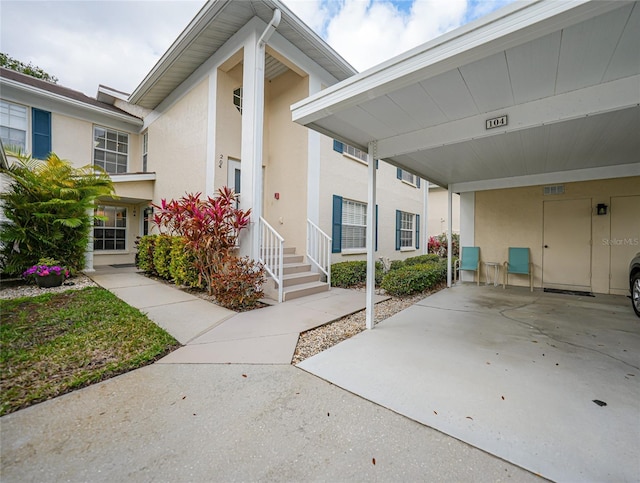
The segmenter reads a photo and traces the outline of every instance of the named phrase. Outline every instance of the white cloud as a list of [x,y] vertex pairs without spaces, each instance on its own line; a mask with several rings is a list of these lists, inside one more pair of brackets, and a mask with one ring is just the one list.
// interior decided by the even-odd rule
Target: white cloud
[[[0,50],[24,62],[30,62],[59,78],[59,83],[94,96],[100,83],[119,90],[132,92],[204,4],[204,0],[88,1],[29,1],[0,0]],[[323,38],[341,55],[359,70],[363,70],[422,43],[513,0],[284,0],[288,7]]]

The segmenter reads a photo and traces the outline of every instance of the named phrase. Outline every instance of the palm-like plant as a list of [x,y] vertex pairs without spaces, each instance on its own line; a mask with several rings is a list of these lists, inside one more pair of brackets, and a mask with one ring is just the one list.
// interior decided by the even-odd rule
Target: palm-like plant
[[74,271],[84,268],[84,257],[93,223],[92,212],[96,198],[114,195],[113,183],[107,173],[92,165],[76,168],[68,161],[61,159],[53,152],[42,162],[20,152],[7,152],[17,160],[6,169],[0,171],[11,180],[7,191],[0,194],[0,199],[7,221],[0,232],[2,244],[2,266],[5,273],[20,273],[43,257],[53,257]]

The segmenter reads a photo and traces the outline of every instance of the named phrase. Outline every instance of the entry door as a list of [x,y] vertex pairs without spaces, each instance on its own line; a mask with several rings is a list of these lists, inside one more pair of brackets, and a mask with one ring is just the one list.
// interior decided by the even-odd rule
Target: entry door
[[576,200],[544,201],[543,287],[591,291],[591,199],[580,199]]
[[627,294],[629,289],[629,280],[628,271],[629,265],[636,253],[640,252],[640,196],[626,196],[624,197],[612,197],[610,206],[611,228],[611,237],[602,241],[610,246],[611,267],[610,282],[610,290],[617,291]]
[[233,189],[238,196],[238,200],[241,192],[241,163],[239,160],[229,159],[228,162],[228,175],[227,186]]

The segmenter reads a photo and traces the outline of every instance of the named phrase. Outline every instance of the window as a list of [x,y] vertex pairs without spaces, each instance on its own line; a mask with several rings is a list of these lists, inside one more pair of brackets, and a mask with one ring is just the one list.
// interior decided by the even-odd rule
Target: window
[[23,151],[27,151],[26,139],[27,141],[27,107],[18,105],[4,101],[0,101],[0,137],[5,147],[11,146],[19,148]]
[[243,88],[241,87],[239,88],[234,90],[233,95],[233,103],[236,107],[240,114],[242,114],[243,106]]
[[106,128],[94,126],[94,165],[102,167],[106,171],[111,174],[119,174],[127,172],[128,160],[128,143],[129,141],[128,134]]
[[[344,250],[361,252],[366,250],[367,204],[347,199],[334,194],[333,199],[332,245],[332,253],[340,253]],[[376,219],[375,250],[377,250],[377,229],[378,207],[376,204],[375,215]]]
[[367,205],[359,202],[343,199],[342,210],[342,233],[341,250],[358,249],[366,249],[366,233]]
[[147,172],[148,167],[147,163],[148,143],[148,132],[143,133],[142,148],[142,170],[143,172]]
[[420,248],[419,246],[420,215],[396,210],[396,250],[411,250]]
[[95,219],[94,226],[94,250],[126,250],[126,217],[127,211],[126,207],[114,206],[98,205],[95,211],[95,215],[105,217],[104,220]]
[[[368,163],[368,153],[359,149],[349,145],[336,140],[334,140],[333,145],[334,150],[341,153],[345,155],[356,159],[366,164]],[[376,167],[378,166],[377,159],[376,161]]]
[[402,168],[397,168],[397,178],[420,189],[420,178],[409,172],[401,169]]

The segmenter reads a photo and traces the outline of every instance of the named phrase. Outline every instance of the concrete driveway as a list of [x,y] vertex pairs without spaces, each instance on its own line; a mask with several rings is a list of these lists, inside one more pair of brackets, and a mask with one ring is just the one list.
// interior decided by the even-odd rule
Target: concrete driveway
[[299,367],[365,398],[550,479],[560,481],[640,481],[640,321],[632,311],[628,298],[619,296],[584,297],[530,292],[526,289],[459,285],[433,295],[382,323],[378,326],[301,363]]

